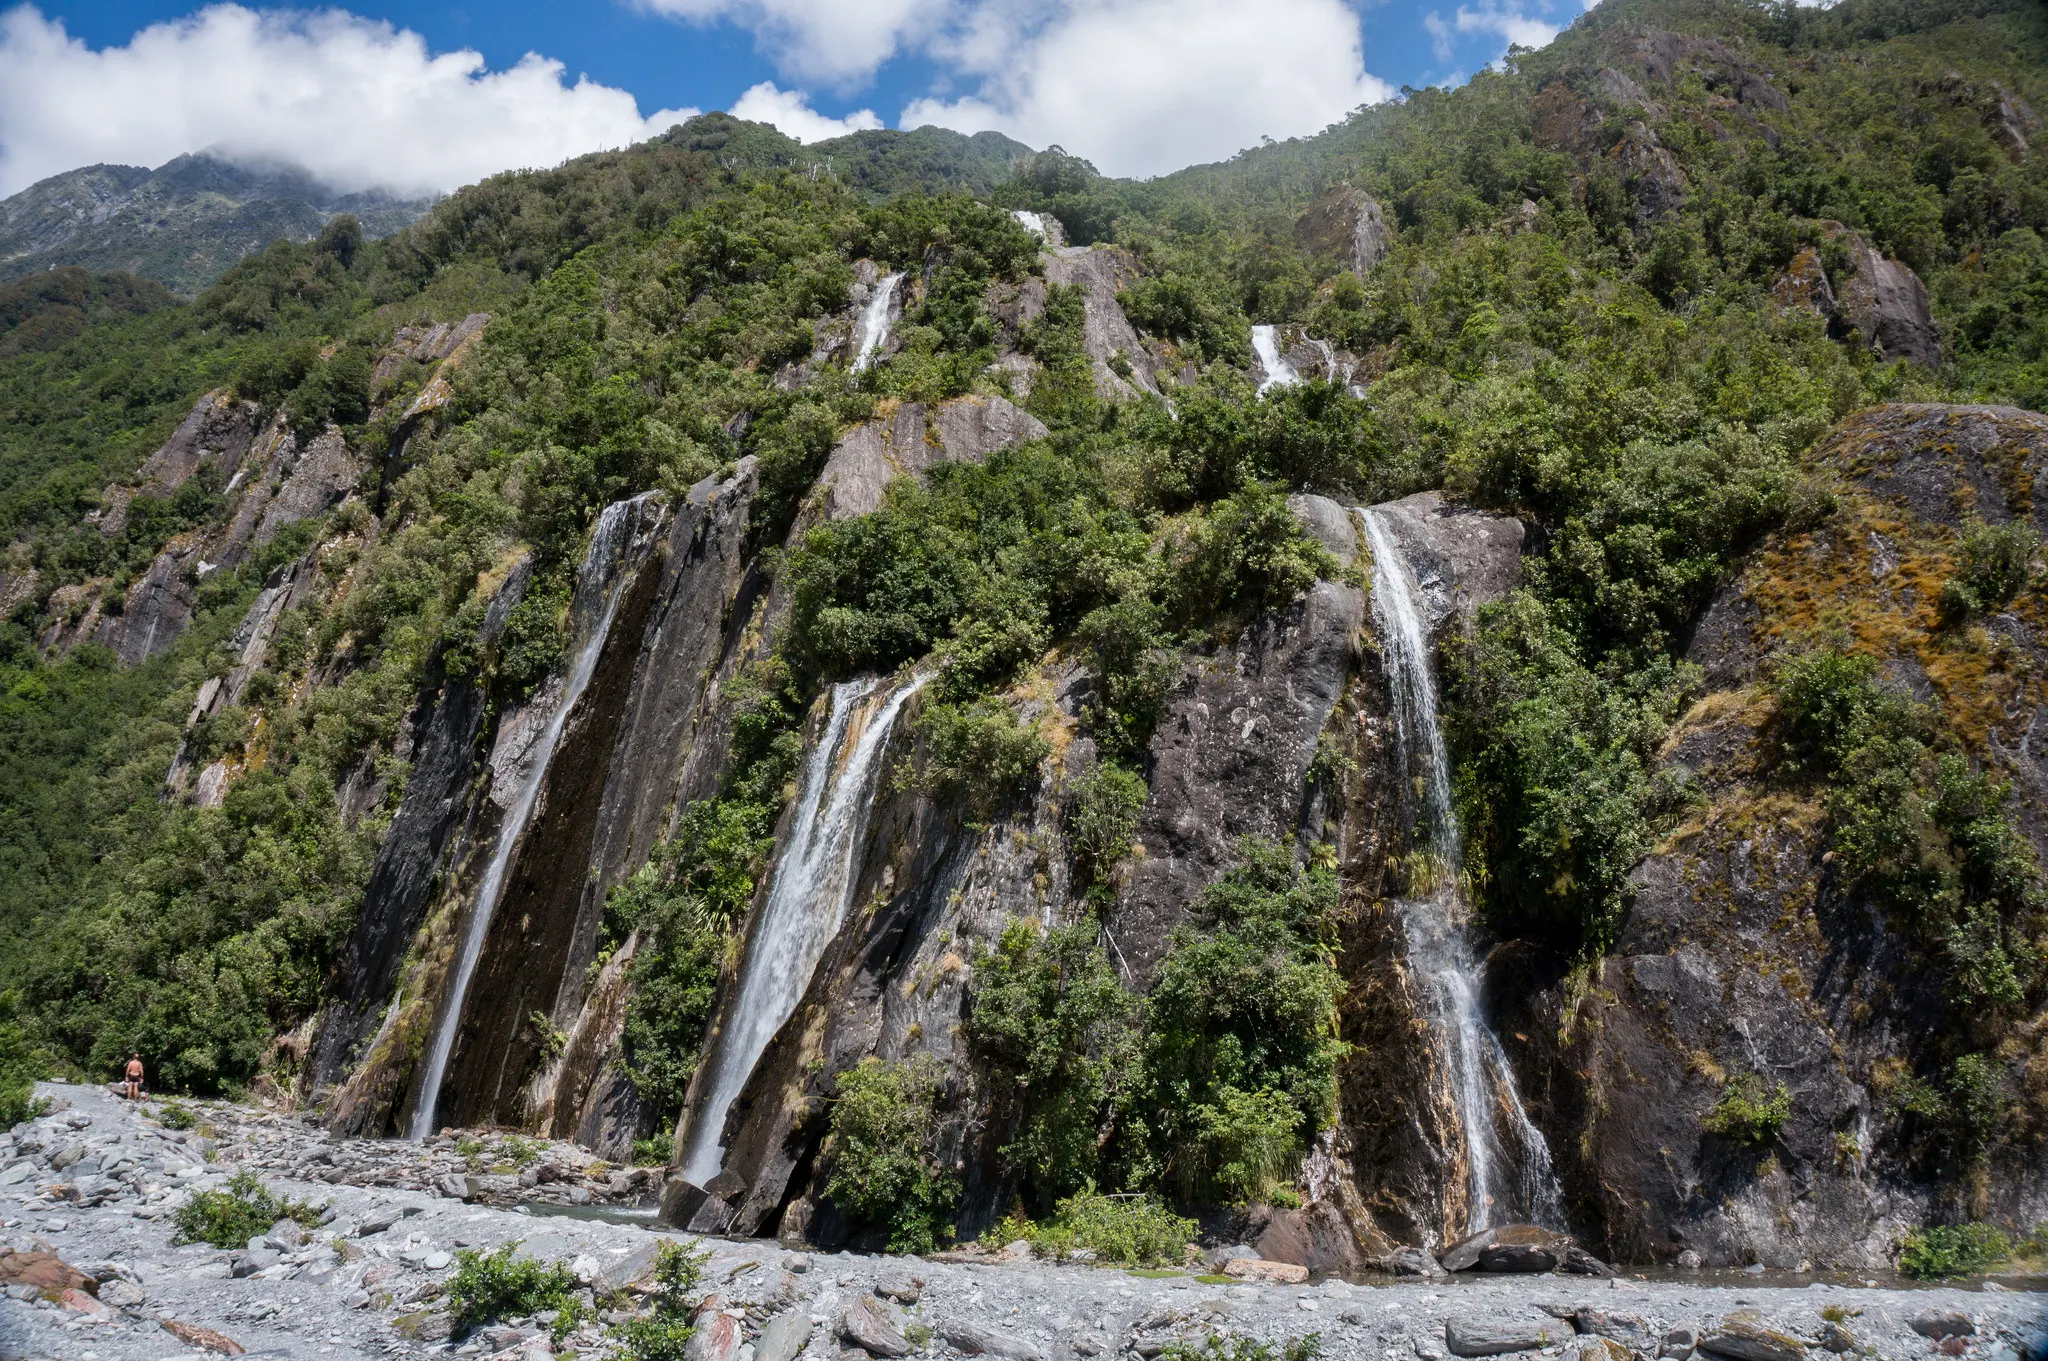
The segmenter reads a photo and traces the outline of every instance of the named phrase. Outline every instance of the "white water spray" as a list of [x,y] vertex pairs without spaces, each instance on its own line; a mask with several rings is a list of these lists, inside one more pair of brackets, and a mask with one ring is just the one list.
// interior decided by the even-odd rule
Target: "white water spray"
[[875,775],[899,712],[930,678],[929,672],[896,689],[874,713],[863,713],[880,684],[874,677],[835,685],[827,729],[806,763],[789,832],[778,850],[767,895],[744,962],[731,1015],[719,1038],[711,1079],[690,1125],[682,1175],[701,1188],[719,1174],[724,1158],[723,1131],[727,1114],[771,1040],[795,1011],[827,946],[844,921],[855,887],[855,863],[873,798]]
[[[1562,1225],[1561,1204],[1546,1140],[1526,1115],[1504,1049],[1484,1018],[1480,1000],[1480,970],[1465,931],[1469,911],[1459,887],[1460,834],[1451,800],[1448,762],[1441,732],[1417,582],[1398,544],[1377,510],[1356,511],[1372,554],[1371,601],[1382,644],[1397,734],[1396,757],[1403,785],[1419,794],[1418,832],[1435,870],[1428,890],[1399,904],[1407,936],[1409,963],[1424,982],[1467,1147],[1470,1210],[1465,1232],[1523,1219],[1553,1226]],[[1507,1125],[1520,1152],[1518,1177],[1513,1152],[1501,1145],[1501,1125]]]
[[559,699],[535,745],[525,777],[505,817],[471,912],[452,979],[442,1005],[410,1131],[414,1142],[431,1138],[446,1068],[460,1024],[467,993],[516,850],[534,808],[564,726],[593,675],[628,575],[618,570],[622,553],[640,527],[640,516],[654,492],[607,506],[594,528],[591,543],[578,572],[576,594],[571,607],[572,637],[582,637]]
[[1013,218],[1026,229],[1044,241],[1049,239],[1043,215],[1036,212],[1021,209],[1012,211]]
[[880,349],[886,342],[890,328],[890,316],[896,292],[903,277],[901,272],[884,276],[876,282],[873,292],[858,321],[856,335],[856,354],[851,371],[858,374],[870,367]]
[[1257,390],[1261,395],[1276,386],[1294,386],[1301,382],[1300,376],[1280,352],[1276,327],[1272,325],[1253,325],[1252,330],[1253,348],[1262,372]]

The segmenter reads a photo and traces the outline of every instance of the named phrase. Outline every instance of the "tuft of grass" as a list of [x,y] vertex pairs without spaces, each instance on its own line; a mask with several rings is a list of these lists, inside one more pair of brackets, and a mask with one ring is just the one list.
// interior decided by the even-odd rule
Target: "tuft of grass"
[[546,1263],[516,1257],[517,1241],[488,1252],[471,1249],[458,1250],[458,1269],[448,1283],[448,1296],[458,1329],[467,1329],[496,1318],[528,1316],[548,1310],[564,1310],[579,1283],[569,1268],[560,1262]]
[[1781,1080],[1773,1090],[1755,1075],[1741,1074],[1730,1080],[1718,1102],[1701,1120],[1701,1127],[1706,1131],[1737,1142],[1753,1146],[1768,1145],[1777,1139],[1791,1113],[1791,1092]]
[[223,1248],[241,1248],[249,1239],[270,1229],[279,1219],[292,1219],[310,1228],[317,1227],[326,1207],[280,1197],[270,1192],[252,1172],[237,1173],[225,1190],[201,1192],[186,1202],[175,1214],[178,1244],[204,1242]]
[[1022,1239],[1029,1242],[1038,1255],[1059,1260],[1075,1249],[1093,1250],[1101,1262],[1131,1266],[1176,1266],[1185,1261],[1197,1227],[1194,1221],[1177,1215],[1151,1195],[1115,1196],[1087,1190],[1059,1202],[1051,1219],[1037,1223],[1015,1212],[991,1230],[984,1241],[999,1245]]

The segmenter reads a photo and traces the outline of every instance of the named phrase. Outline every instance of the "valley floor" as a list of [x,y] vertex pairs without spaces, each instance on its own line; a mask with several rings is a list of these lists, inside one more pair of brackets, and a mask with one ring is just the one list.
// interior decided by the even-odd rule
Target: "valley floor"
[[[566,1145],[516,1144],[529,1168],[558,1171],[522,1179],[502,1169],[465,1182],[451,1140],[428,1146],[331,1140],[305,1122],[252,1108],[204,1105],[198,1129],[172,1132],[101,1088],[42,1084],[55,1109],[0,1139],[0,1252],[51,1252],[100,1281],[98,1299],[35,1289],[0,1255],[0,1274],[13,1282],[0,1302],[0,1361],[196,1361],[224,1354],[288,1358],[471,1356],[520,1361],[614,1355],[607,1315],[570,1333],[556,1351],[543,1327],[516,1319],[452,1341],[437,1303],[457,1249],[521,1242],[523,1252],[566,1262],[600,1294],[644,1281],[661,1235],[623,1211],[594,1208],[639,1187]],[[1489,1277],[1481,1280],[1218,1284],[1188,1276],[1019,1261],[979,1262],[791,1252],[772,1242],[706,1239],[705,1290],[718,1294],[736,1327],[699,1334],[692,1361],[867,1361],[902,1344],[937,1357],[986,1352],[1016,1361],[1133,1360],[1218,1332],[1279,1343],[1317,1333],[1325,1357],[1431,1360],[1526,1339],[1530,1354],[1626,1359],[1631,1352],[1571,1323],[1636,1342],[1635,1355],[1686,1355],[1677,1332],[1748,1323],[1754,1361],[1799,1361],[1800,1351],[1773,1354],[1769,1332],[1814,1344],[1808,1355],[2039,1357],[2048,1346],[2048,1295],[1995,1285],[1911,1289],[1883,1283]],[[191,1191],[221,1187],[240,1170],[257,1170],[274,1192],[331,1205],[331,1216],[305,1244],[231,1252],[204,1245],[174,1246],[173,1213]],[[1972,1328],[1941,1346],[1922,1333]],[[520,1194],[556,1205],[488,1204]],[[865,1326],[866,1350],[848,1338]]]

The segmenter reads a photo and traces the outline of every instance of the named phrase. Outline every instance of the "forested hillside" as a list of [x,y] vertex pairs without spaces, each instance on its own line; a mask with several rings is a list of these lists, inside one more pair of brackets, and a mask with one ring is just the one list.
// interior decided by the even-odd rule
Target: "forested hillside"
[[[264,1093],[365,1133],[497,1121],[677,1163],[670,1216],[917,1248],[1098,1189],[1341,1220],[1356,1254],[1447,1238],[1488,1218],[1470,1121],[1392,1109],[1443,1084],[1401,905],[1449,893],[1475,944],[1528,1184],[1519,1216],[1553,1219],[1624,1260],[1880,1259],[1923,1224],[1986,1220],[2022,1232],[2048,1212],[2048,916],[2042,560],[2048,380],[2048,15],[2028,0],[1845,0],[1828,10],[1734,0],[1607,0],[1541,53],[1359,113],[1324,133],[1138,184],[991,136],[867,133],[813,149],[714,113],[639,147],[473,185],[376,242],[348,218],[246,258],[187,305],[102,277],[0,302],[0,1045],[9,1069],[104,1074],[138,1046],[168,1088]],[[829,835],[850,837],[817,962],[720,1097],[746,1010],[748,946]],[[1411,692],[1388,595],[1396,550],[1422,605],[1451,777],[1440,813],[1399,741]],[[819,781],[873,769],[843,835]]]

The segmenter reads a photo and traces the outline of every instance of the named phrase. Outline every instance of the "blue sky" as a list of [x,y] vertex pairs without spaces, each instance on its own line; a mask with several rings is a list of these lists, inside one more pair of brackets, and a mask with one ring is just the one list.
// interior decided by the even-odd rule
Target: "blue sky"
[[1261,138],[1310,132],[1405,85],[1453,83],[1502,54],[1511,38],[1539,44],[1580,12],[1583,0],[998,0],[591,0],[569,5],[531,0],[445,5],[367,0],[323,11],[133,0],[0,1],[0,192],[11,193],[45,174],[102,159],[149,164],[206,144],[246,157],[297,160],[349,187],[448,188],[498,167],[552,163],[581,151],[638,139],[669,115],[736,106],[808,141],[856,126],[996,127],[1036,146],[1057,141],[1113,173],[1151,174],[1226,155]]

